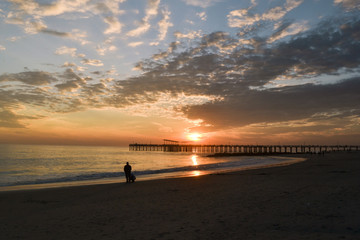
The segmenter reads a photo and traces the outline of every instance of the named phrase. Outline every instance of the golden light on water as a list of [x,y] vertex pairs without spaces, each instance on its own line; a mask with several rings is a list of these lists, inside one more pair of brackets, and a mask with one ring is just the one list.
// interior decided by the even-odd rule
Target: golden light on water
[[191,160],[192,158],[193,165],[196,166],[198,165],[197,159],[197,155],[192,155]]
[[[197,158],[199,156],[195,155],[192,155],[191,157],[193,164],[193,166],[197,166],[198,165]],[[202,171],[194,170],[196,171],[192,171],[191,174],[193,176],[198,176],[202,175],[201,172]]]

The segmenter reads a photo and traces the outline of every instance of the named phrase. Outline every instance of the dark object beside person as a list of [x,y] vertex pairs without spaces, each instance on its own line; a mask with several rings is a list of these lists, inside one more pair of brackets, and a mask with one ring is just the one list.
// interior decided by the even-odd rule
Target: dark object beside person
[[133,182],[136,180],[136,177],[132,172],[130,176],[130,181]]

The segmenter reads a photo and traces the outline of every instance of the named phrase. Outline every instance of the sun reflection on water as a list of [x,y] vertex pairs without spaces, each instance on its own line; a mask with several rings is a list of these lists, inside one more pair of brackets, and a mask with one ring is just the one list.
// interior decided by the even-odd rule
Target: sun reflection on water
[[[191,159],[193,163],[193,166],[198,166],[197,155],[193,155],[192,154]],[[198,176],[202,175],[201,172],[201,171],[196,170],[191,172],[191,176]]]
[[198,164],[197,159],[197,155],[192,155],[191,159],[192,159],[194,167],[195,166],[199,165]]

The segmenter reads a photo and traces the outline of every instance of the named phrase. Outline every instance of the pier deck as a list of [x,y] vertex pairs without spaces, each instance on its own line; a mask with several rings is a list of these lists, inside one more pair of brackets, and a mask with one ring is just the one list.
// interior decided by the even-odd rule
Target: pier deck
[[284,153],[319,153],[323,152],[344,151],[360,151],[360,146],[348,145],[205,145],[183,144],[141,144],[135,143],[133,144],[129,144],[129,151],[152,151],[175,152],[205,153],[233,153],[256,154],[261,154]]

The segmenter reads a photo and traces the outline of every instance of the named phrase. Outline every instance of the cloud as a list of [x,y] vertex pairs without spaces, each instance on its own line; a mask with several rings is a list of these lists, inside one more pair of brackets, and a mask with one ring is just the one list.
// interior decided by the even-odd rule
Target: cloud
[[206,8],[216,4],[216,3],[224,1],[222,0],[182,0],[188,5],[199,7]]
[[135,47],[145,44],[141,41],[137,41],[139,42],[134,42],[128,43],[128,46],[131,47]]
[[80,88],[79,83],[78,85],[77,81],[68,81],[64,83],[56,84],[55,86],[58,90],[62,92],[69,91],[69,92],[74,91],[79,88]]
[[0,51],[5,51],[6,49],[6,47],[2,46],[1,44],[0,47]]
[[[311,84],[258,91],[252,90],[241,94],[235,95],[222,102],[213,103],[209,103],[199,106],[192,106],[184,109],[187,116],[191,119],[203,119],[205,124],[210,124],[215,128],[229,128],[249,125],[254,123],[287,121],[299,119],[308,118],[316,120],[316,113],[337,113],[337,117],[341,116],[356,115],[360,116],[360,110],[356,103],[360,98],[356,93],[356,89],[360,87],[360,78],[355,78],[331,85],[317,85]],[[330,115],[324,115],[323,118],[330,119],[334,118]],[[220,117],[225,115],[226,118]]]
[[78,66],[74,63],[66,62],[61,66],[64,67],[69,68],[70,67],[74,67]]
[[62,74],[58,74],[59,77],[66,80],[66,81],[71,80],[77,81],[80,84],[84,84],[86,83],[85,79],[81,77],[72,70],[72,69],[69,68],[65,70]]
[[158,11],[158,7],[160,3],[160,0],[148,0],[148,8],[146,10],[146,18],[150,18],[157,15]]
[[345,8],[349,10],[358,9],[360,9],[360,4],[358,0],[334,0],[335,5],[336,4],[339,4],[343,6]]
[[304,0],[287,0],[283,6],[278,6],[270,9],[266,12],[262,14],[252,13],[253,8],[257,7],[255,3],[247,9],[240,9],[231,11],[228,15],[228,23],[229,27],[236,28],[241,28],[247,26],[253,25],[261,21],[277,21],[281,19],[289,12],[300,5]]
[[36,20],[38,21],[27,21],[25,22],[24,31],[29,34],[36,34],[48,28],[47,27],[41,20]]
[[299,34],[299,33],[307,31],[309,28],[306,21],[302,21],[304,22],[296,23],[291,23],[287,22],[283,23],[277,27],[276,31],[268,40],[269,43],[279,40],[288,36]]
[[[25,127],[25,125],[21,123],[22,120],[39,118],[33,112],[30,117],[23,114],[17,114],[18,110],[26,109],[26,107],[35,107],[38,109],[46,109],[50,112],[57,108],[58,105],[51,105],[59,100],[52,93],[52,95],[47,92],[43,86],[39,82],[36,86],[33,82],[26,81],[21,86],[17,85],[12,81],[8,85],[2,84],[0,90],[0,110],[2,117],[0,117],[0,125],[10,127]],[[25,72],[21,74],[23,75],[30,74]],[[22,77],[28,79],[32,77]],[[1,79],[4,75],[0,75]],[[35,74],[30,73],[31,76]]]
[[15,0],[9,0],[13,5],[16,9],[29,15],[33,15],[37,18],[48,16],[55,16],[63,14],[67,12],[73,12],[75,11],[80,12],[84,11],[89,0],[78,0],[74,1],[70,0],[64,0],[58,1],[48,4],[43,4],[36,2],[32,0],[23,1]]
[[62,74],[58,74],[59,79],[63,79],[63,82],[55,85],[56,88],[61,92],[73,92],[75,91],[86,84],[86,80],[77,74],[70,68],[67,68]]
[[178,31],[174,32],[174,36],[179,39],[184,38],[193,39],[198,38],[202,36],[201,30],[197,31],[193,31],[189,32],[186,34],[184,34]]
[[[156,103],[163,92],[175,97],[185,93],[187,97],[196,96],[209,96],[205,102],[172,109],[185,115],[190,120],[203,120],[198,129],[205,131],[211,131],[248,126],[252,124],[269,123],[306,119],[314,124],[319,121],[318,116],[322,114],[322,122],[329,121],[330,126],[338,126],[337,120],[341,116],[350,116],[359,118],[360,114],[358,93],[360,78],[350,78],[334,84],[305,84],[307,78],[312,78],[337,75],[341,72],[347,73],[359,72],[360,60],[356,53],[360,51],[360,19],[355,16],[342,16],[338,18],[326,19],[313,29],[303,30],[304,24],[285,22],[278,26],[276,33],[266,37],[252,36],[245,44],[241,35],[234,37],[224,32],[217,32],[205,35],[193,42],[188,49],[180,48],[176,51],[172,49],[156,54],[151,58],[138,63],[137,69],[143,71],[143,75],[126,80],[118,81],[114,87],[116,91],[106,100],[117,107],[146,103]],[[289,79],[302,79],[304,83],[300,81],[295,86],[267,87],[267,84],[284,75]],[[294,34],[286,41],[273,41],[287,36],[290,32]],[[288,29],[303,29],[294,33]],[[179,37],[185,37],[180,33],[175,33]]]
[[101,60],[93,59],[86,59],[84,58],[81,62],[84,64],[94,66],[103,66],[103,64]]
[[198,13],[195,14],[203,21],[206,21],[207,19],[207,17],[206,12],[200,12]]
[[114,45],[99,45],[96,47],[96,51],[97,51],[99,55],[103,56],[108,52],[112,52],[117,50],[117,47]]
[[55,78],[50,74],[46,72],[40,71],[33,71],[35,72],[27,71],[29,72],[24,72],[12,74],[4,74],[0,75],[0,83],[3,82],[14,82],[14,81],[36,86],[47,85],[53,82],[57,82],[57,79]]
[[[63,67],[72,67],[61,73],[51,73],[39,71],[26,71],[16,74],[0,74],[0,105],[15,114],[17,106],[28,105],[51,112],[66,112],[89,108],[112,107],[128,109],[136,109],[144,115],[149,114],[155,109],[157,113],[198,122],[198,129],[204,131],[219,131],[229,129],[247,129],[256,132],[263,126],[268,132],[271,124],[278,126],[273,134],[279,134],[307,130],[316,132],[317,125],[323,131],[331,128],[344,129],[339,131],[352,131],[359,121],[359,77],[360,59],[357,53],[360,51],[360,18],[354,14],[347,14],[326,19],[318,25],[311,28],[306,22],[294,22],[278,18],[274,19],[275,33],[265,34],[232,35],[222,31],[205,34],[199,32],[175,33],[176,41],[170,44],[169,48],[139,62],[134,68],[143,72],[138,76],[119,80],[105,79],[105,74],[91,77],[104,78],[93,84],[89,83],[85,73],[76,73],[76,63],[66,62]],[[55,54],[66,54],[83,58],[82,64],[97,66],[104,66],[100,60],[85,59],[85,55],[79,56],[76,48],[63,46],[56,50]],[[282,13],[287,12],[300,4],[300,1],[287,1],[287,5],[258,16],[258,24],[264,19],[272,19],[273,12]],[[325,81],[321,84],[306,84],[309,79],[334,77],[343,80],[330,85]],[[113,38],[109,38],[96,49],[100,55],[111,50]],[[243,16],[256,20],[255,15],[251,15],[251,9],[245,9]],[[279,79],[298,79],[297,85],[291,86],[285,81]],[[139,46],[145,42],[137,41],[128,45],[134,47]],[[293,125],[286,128],[280,128],[285,122]],[[281,84],[268,86],[275,81],[282,81]],[[346,119],[346,126],[341,125],[341,118]],[[346,77],[341,74],[353,74],[354,78]],[[252,30],[256,30],[261,27],[256,24]],[[20,117],[17,122],[21,125]]]
[[44,29],[40,32],[56,36],[63,37],[70,37],[71,35],[71,34],[64,32],[60,32],[55,30],[49,29]]
[[0,128],[23,128],[26,126],[20,122],[23,119],[33,119],[34,117],[25,116],[16,114],[12,111],[7,109],[2,109],[0,106]]
[[162,20],[160,20],[158,24],[159,28],[159,32],[158,39],[159,41],[163,41],[165,38],[169,27],[172,27],[173,25],[170,21],[170,16],[171,12],[167,10],[163,10],[162,13],[163,17]]
[[104,18],[105,23],[107,23],[109,25],[107,29],[104,32],[104,34],[117,34],[121,33],[122,25],[115,16],[109,16]]
[[76,70],[79,71],[83,72],[84,71],[88,68],[80,66],[79,66],[74,63],[69,62],[65,62],[61,67],[66,68],[71,68]]
[[150,20],[158,14],[158,7],[160,3],[160,0],[148,0],[148,3],[145,16],[144,17],[137,28],[132,30],[127,33],[127,36],[134,37],[140,36],[141,35],[145,33],[149,30],[151,26],[149,22]]
[[[18,117],[14,121],[15,126],[20,127],[24,127],[20,120],[33,119],[37,118],[40,116],[30,117],[25,115],[17,114],[19,109],[36,109],[36,111],[55,112],[69,112],[81,110],[83,108],[94,101],[86,101],[87,96],[82,96],[83,102],[73,96],[64,97],[64,93],[77,90],[81,95],[83,86],[87,85],[87,77],[81,77],[71,69],[67,69],[62,73],[52,73],[41,71],[30,71],[13,74],[4,74],[0,75],[0,82],[1,86],[0,91],[0,110],[7,116],[14,116],[10,114],[12,113]],[[8,124],[11,120],[3,122],[0,121],[0,125]],[[15,84],[17,82],[23,83],[21,85]]]
[[41,20],[37,20],[35,21],[26,21],[25,24],[24,29],[26,33],[30,34],[34,34],[43,33],[56,36],[63,37],[71,37],[71,35],[70,33],[62,32],[47,28],[47,26]]
[[83,87],[83,94],[91,97],[102,96],[100,95],[106,94],[107,90],[106,85],[103,83],[97,83],[95,84],[87,85]]
[[15,10],[8,13],[6,23],[14,24],[23,25],[25,32],[29,34],[36,34],[40,32],[52,35],[63,37],[68,37],[72,34],[51,29],[49,29],[42,19],[43,17],[50,16],[54,16],[62,14],[66,12],[76,11],[81,9],[79,7],[83,6],[88,1],[70,1],[64,0],[49,4],[40,4],[32,0],[24,1],[13,0],[9,0],[9,2],[13,3],[13,7]]
[[106,14],[111,13],[115,15],[123,14],[125,12],[124,10],[120,10],[119,5],[119,4],[124,2],[127,0],[104,0],[94,4],[95,9],[96,9],[101,12],[99,13]]
[[7,15],[5,19],[5,23],[11,24],[22,25],[26,22],[24,20],[23,18],[23,14],[22,14],[18,12],[14,12],[10,11]]
[[72,48],[64,46],[63,46],[59,48],[55,51],[55,54],[59,55],[63,55],[65,54],[69,55],[73,57],[77,56],[76,52],[77,50],[76,48]]
[[70,32],[69,38],[80,43],[81,45],[85,45],[90,43],[87,39],[86,41],[87,36],[87,32],[85,31],[84,31],[77,29],[72,29],[71,34]]
[[74,1],[68,0],[62,0],[48,4],[43,4],[36,2],[32,0],[24,1],[13,0],[9,0],[13,5],[14,11],[10,11],[6,17],[5,22],[9,24],[14,24],[22,26],[26,34],[35,34],[42,33],[60,37],[66,37],[79,42],[83,45],[90,43],[86,39],[86,32],[77,29],[73,29],[71,32],[67,32],[55,30],[48,27],[43,18],[51,16],[57,16],[65,13],[78,12],[84,13],[91,10],[88,6],[89,0],[78,0]]
[[[22,21],[24,20],[16,20],[16,21],[12,18],[6,20],[6,22],[12,24],[16,24],[21,25],[24,29],[25,33],[34,35],[35,34],[41,33],[48,34],[54,36],[61,37],[65,37],[79,42],[83,45],[87,44],[90,42],[85,38],[87,37],[87,33],[78,29],[74,29],[70,32],[64,32],[55,30],[48,28],[46,24],[40,19]],[[12,41],[16,41],[15,36],[12,40]]]
[[127,36],[134,37],[136,37],[141,35],[145,33],[149,30],[151,25],[147,22],[143,21],[138,25],[141,25],[137,28],[132,30],[127,33]]

